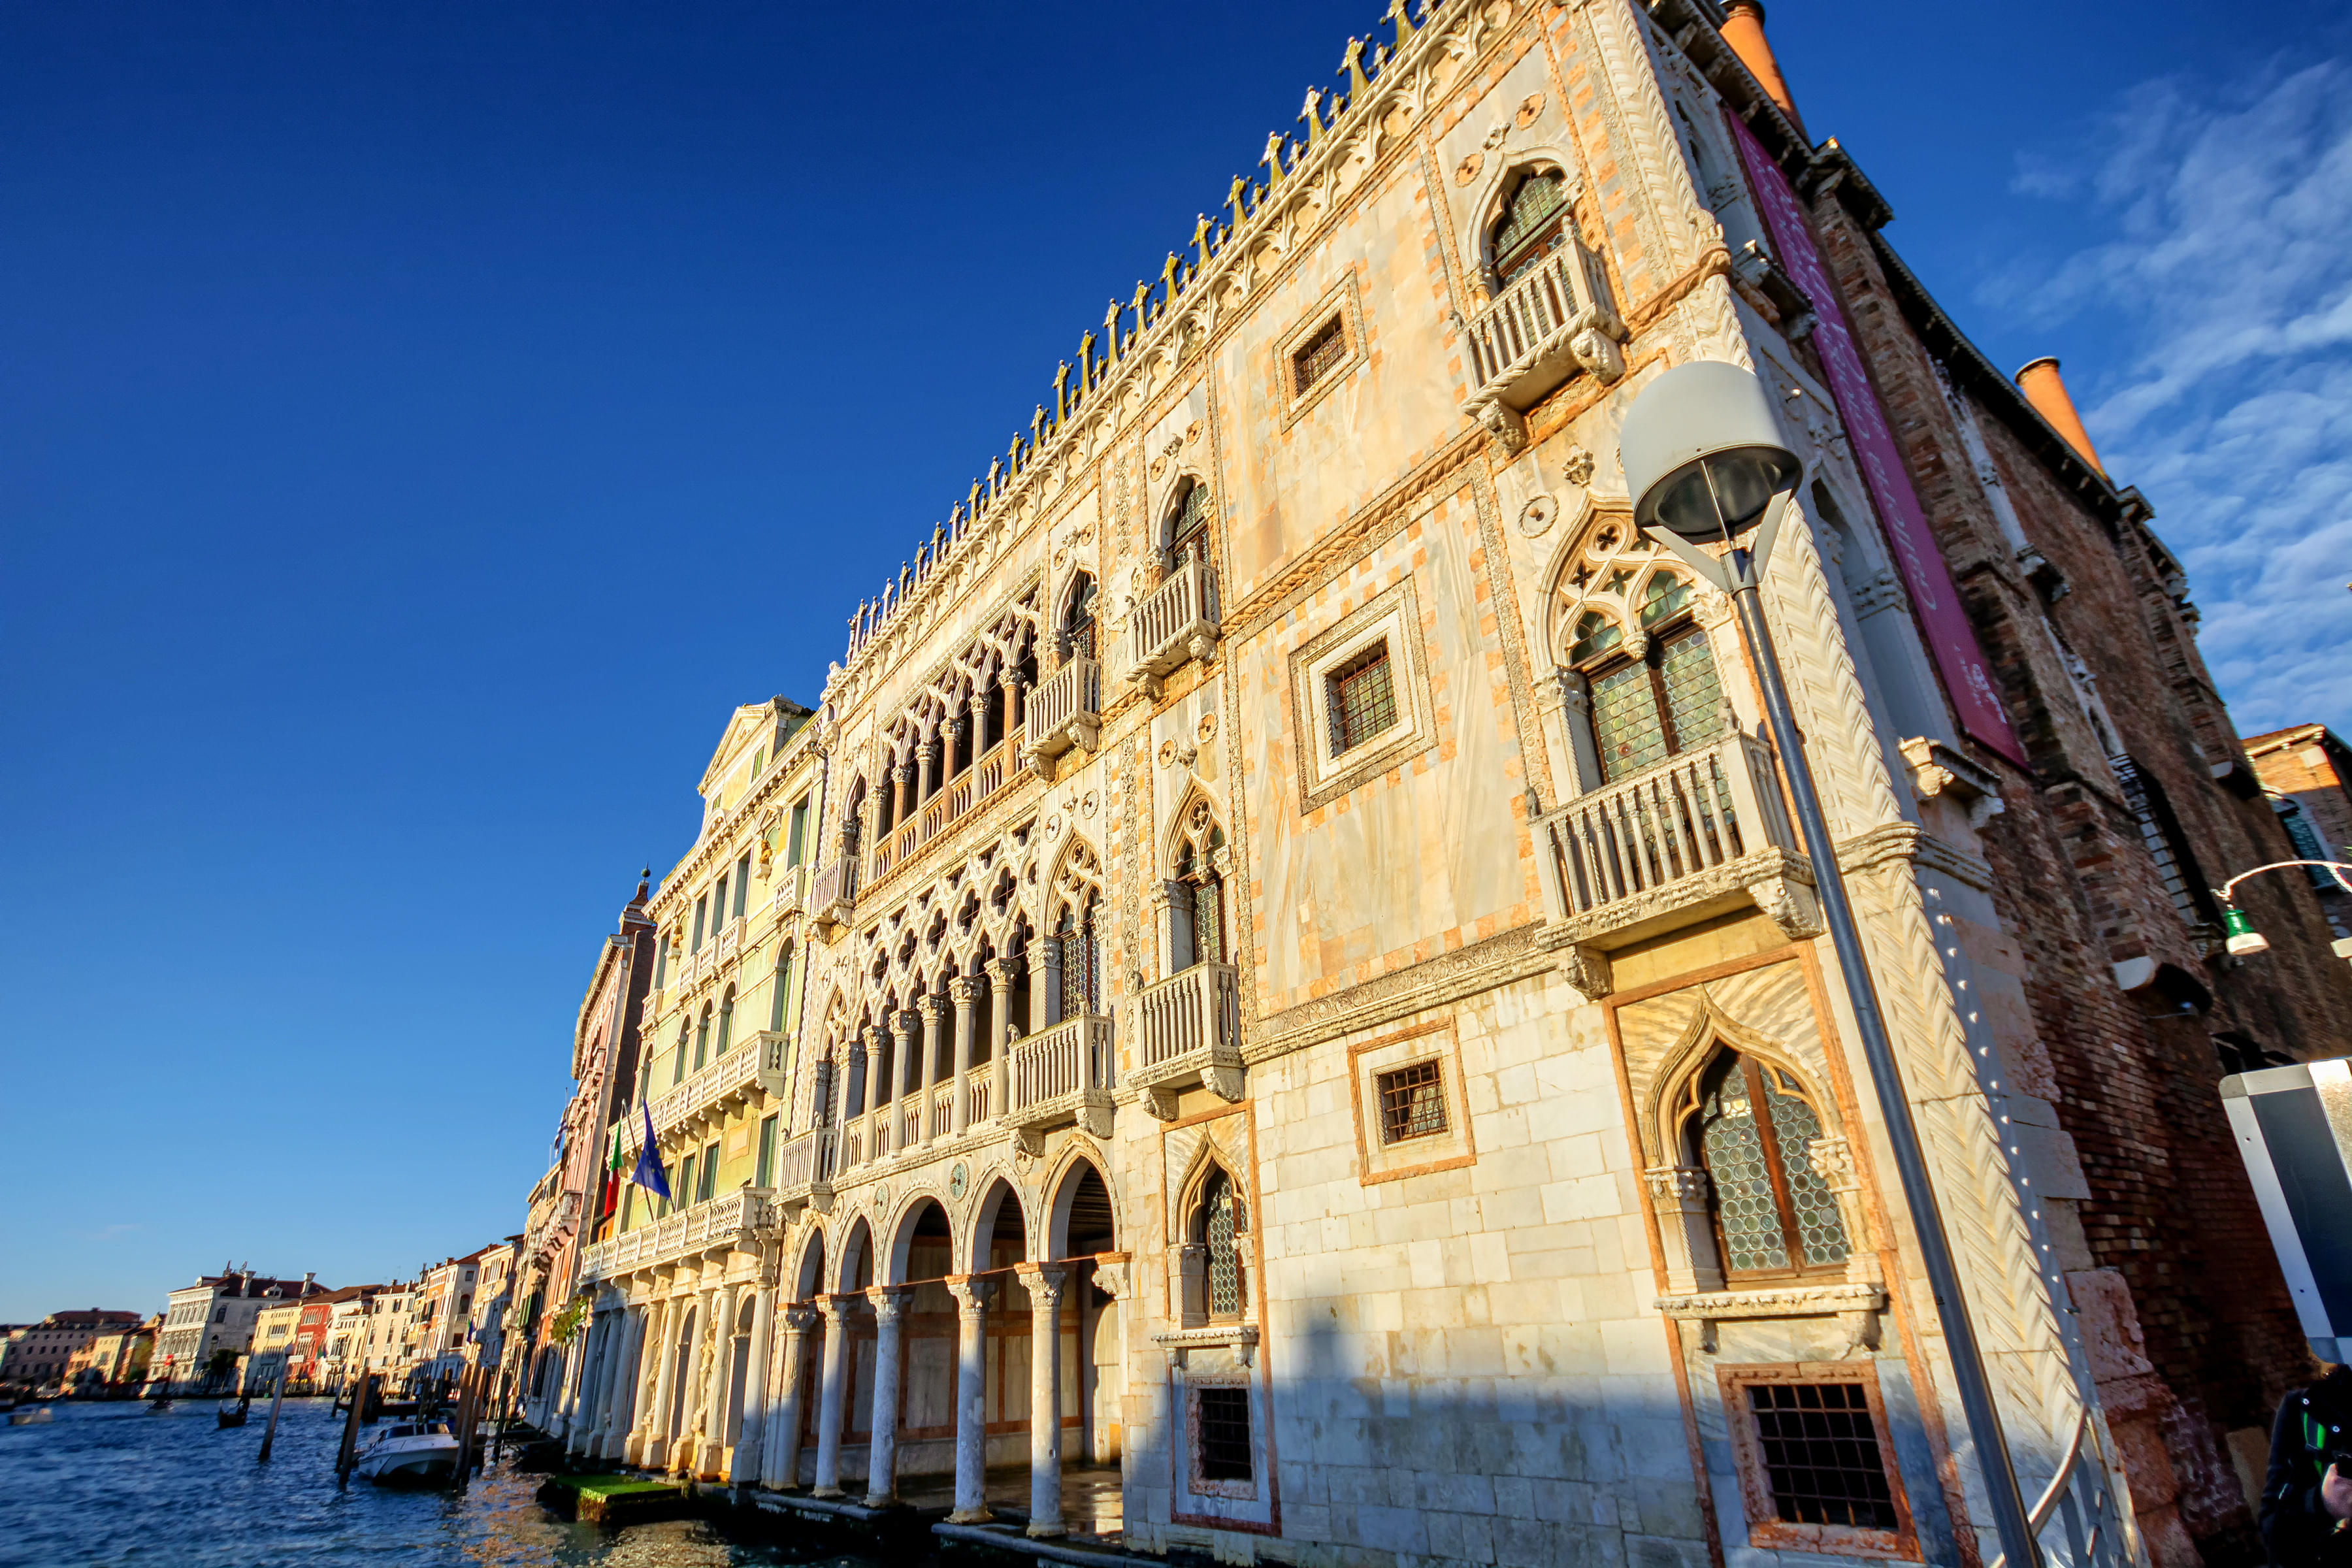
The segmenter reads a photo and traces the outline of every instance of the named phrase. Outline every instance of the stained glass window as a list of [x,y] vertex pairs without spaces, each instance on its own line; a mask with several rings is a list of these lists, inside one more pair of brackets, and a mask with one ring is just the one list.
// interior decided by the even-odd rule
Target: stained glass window
[[1598,611],[1591,611],[1580,616],[1574,626],[1570,658],[1571,662],[1579,663],[1599,656],[1619,646],[1622,639],[1622,629],[1609,617]]
[[1562,243],[1568,189],[1564,174],[1554,172],[1524,177],[1508,198],[1494,235],[1493,247],[1496,274],[1506,287]]
[[1697,1150],[1713,1185],[1724,1269],[1730,1276],[1780,1273],[1843,1267],[1850,1247],[1835,1196],[1811,1165],[1811,1145],[1823,1134],[1818,1114],[1793,1082],[1777,1068],[1743,1055],[1727,1052],[1710,1072],[1697,1114]]
[[1058,929],[1062,950],[1062,1016],[1066,1018],[1096,1013],[1098,996],[1096,970],[1095,897],[1090,893],[1082,912],[1065,905]]
[[1633,776],[1664,762],[1667,756],[1708,745],[1722,735],[1720,685],[1704,630],[1692,627],[1653,642],[1642,659],[1621,665],[1592,680],[1591,719],[1596,747],[1604,775],[1611,783]]
[[1067,641],[1067,657],[1091,658],[1097,658],[1097,638],[1096,621],[1092,606],[1096,596],[1096,585],[1089,576],[1081,575],[1070,597],[1063,629]]
[[1209,517],[1209,495],[1206,486],[1189,480],[1171,519],[1170,535],[1171,560],[1181,564],[1186,550],[1204,538]]

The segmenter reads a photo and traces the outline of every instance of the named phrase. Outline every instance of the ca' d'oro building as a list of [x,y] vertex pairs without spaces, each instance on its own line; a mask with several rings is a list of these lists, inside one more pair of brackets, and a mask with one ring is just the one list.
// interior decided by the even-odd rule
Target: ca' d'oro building
[[[1888,208],[1844,150],[1805,134],[1751,3],[1451,0],[1349,49],[1339,87],[1136,301],[1088,334],[1032,426],[852,622],[815,712],[781,700],[736,710],[704,774],[698,840],[605,944],[575,1038],[576,1096],[516,1264],[529,1408],[580,1454],[756,1487],[784,1509],[952,1501],[948,1531],[989,1521],[1279,1562],[1759,1563],[1783,1554],[1987,1562],[1991,1517],[1880,1118],[1729,605],[1633,529],[1615,437],[1632,397],[1665,367],[1707,358],[1754,369],[1807,471],[1763,592],[2027,1499],[2054,1485],[2105,1519],[2104,1550],[2172,1565],[2248,1553],[2248,1435],[2308,1364],[2212,1091],[2245,1061],[2342,1053],[2347,982],[2307,885],[2248,884],[2269,960],[2229,962],[2207,889],[2288,848],[2197,654],[2185,581],[2137,495],[2105,474],[2048,361],[2013,381],[1988,364],[1884,240]],[[672,1197],[614,1183],[651,1130]]]

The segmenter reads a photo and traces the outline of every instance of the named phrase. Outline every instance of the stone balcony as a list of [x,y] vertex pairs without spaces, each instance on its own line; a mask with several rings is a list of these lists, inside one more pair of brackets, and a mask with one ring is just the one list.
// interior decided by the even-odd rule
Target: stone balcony
[[857,888],[857,868],[855,856],[840,856],[825,863],[811,877],[807,905],[810,915],[828,939],[846,927],[853,915]]
[[1219,631],[1213,574],[1205,560],[1189,547],[1184,557],[1136,607],[1129,629],[1129,680],[1140,683],[1156,700],[1163,678],[1192,659],[1205,661],[1213,651]]
[[1024,756],[1041,770],[1051,759],[1076,745],[1092,750],[1098,731],[1101,702],[1100,664],[1093,658],[1076,655],[1066,659],[1030,694],[1025,719],[1026,747]]
[[937,788],[920,805],[910,809],[905,821],[879,834],[862,885],[875,888],[913,862],[924,847],[972,811],[991,804],[1024,775],[1013,763],[1016,747],[1001,742]]
[[1203,1084],[1227,1101],[1239,1100],[1243,1092],[1238,973],[1234,965],[1203,962],[1141,991],[1134,1005],[1138,1033],[1138,1061],[1128,1075],[1128,1085],[1142,1091],[1144,1108],[1161,1121],[1175,1119],[1178,1091],[1195,1083]]
[[1561,954],[1562,972],[1589,996],[1607,992],[1606,952],[1751,905],[1771,917],[1793,941],[1819,935],[1823,928],[1812,890],[1812,866],[1801,853],[1783,803],[1771,748],[1760,740],[1735,733],[1709,748],[1679,754],[1647,772],[1574,798],[1533,824],[1549,921],[1545,940]]
[[806,896],[810,879],[808,868],[803,865],[780,868],[776,875],[776,887],[766,909],[772,920],[781,921],[800,913],[806,908]]
[[1624,374],[1620,346],[1628,333],[1615,309],[1601,259],[1573,237],[1503,289],[1465,324],[1475,390],[1461,406],[1515,454],[1526,445],[1525,412],[1575,375],[1590,373],[1607,384]]
[[[649,1103],[656,1140],[667,1139],[675,1131],[718,1120],[759,1089],[779,1099],[788,1091],[791,1036],[778,1031],[761,1031],[711,1062]],[[635,1150],[643,1143],[645,1116],[624,1120],[621,1136],[624,1149]]]
[[823,1210],[830,1207],[838,1147],[835,1131],[829,1127],[813,1129],[787,1141],[779,1152],[773,1193],[781,1215],[811,1203]]
[[1112,1020],[1097,1014],[1069,1017],[1011,1046],[1009,1055],[1010,1096],[1001,1120],[1013,1131],[1016,1143],[1033,1154],[1042,1152],[1045,1131],[1074,1121],[1099,1138],[1108,1136],[1118,1072]]
[[774,1219],[772,1192],[746,1187],[692,1205],[667,1217],[585,1248],[581,1257],[579,1278],[583,1285],[713,1252],[757,1247]]

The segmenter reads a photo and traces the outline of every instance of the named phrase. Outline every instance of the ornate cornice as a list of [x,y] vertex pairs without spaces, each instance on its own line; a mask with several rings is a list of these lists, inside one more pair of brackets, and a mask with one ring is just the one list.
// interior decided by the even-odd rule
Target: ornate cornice
[[1542,922],[1531,921],[1503,933],[1265,1017],[1252,1027],[1242,1054],[1244,1064],[1255,1065],[1355,1031],[1373,1027],[1538,974],[1555,966],[1556,957],[1542,944]]

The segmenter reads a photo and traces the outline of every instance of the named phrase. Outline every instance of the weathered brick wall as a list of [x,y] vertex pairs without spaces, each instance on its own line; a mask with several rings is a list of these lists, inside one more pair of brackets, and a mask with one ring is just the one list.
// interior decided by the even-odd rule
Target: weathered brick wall
[[2184,919],[2163,885],[2080,693],[2087,684],[2121,748],[2162,788],[2205,885],[2290,852],[2284,833],[2262,795],[2217,783],[2212,765],[2236,760],[2241,783],[2251,776],[2196,646],[2176,569],[2126,500],[2053,454],[2053,437],[2000,391],[1958,377],[2017,522],[2070,590],[2052,602],[2021,565],[1969,455],[1928,344],[1863,228],[1828,195],[1815,207],[1826,250],[1920,492],[2033,765],[2031,778],[1985,754],[2002,774],[2005,809],[1985,830],[1998,909],[2031,964],[2025,988],[2060,1087],[2058,1111],[2079,1152],[2092,1195],[2081,1205],[2077,1280],[2100,1387],[2133,1483],[2135,1506],[2157,1561],[2252,1562],[2260,1552],[2227,1435],[2256,1426],[2312,1368],[2215,1092],[2224,1068],[2212,1037],[2229,1030],[2295,1058],[2345,1054],[2352,987],[2314,901],[2291,878],[2258,879],[2239,900],[2273,943],[2268,957],[2235,963]]

